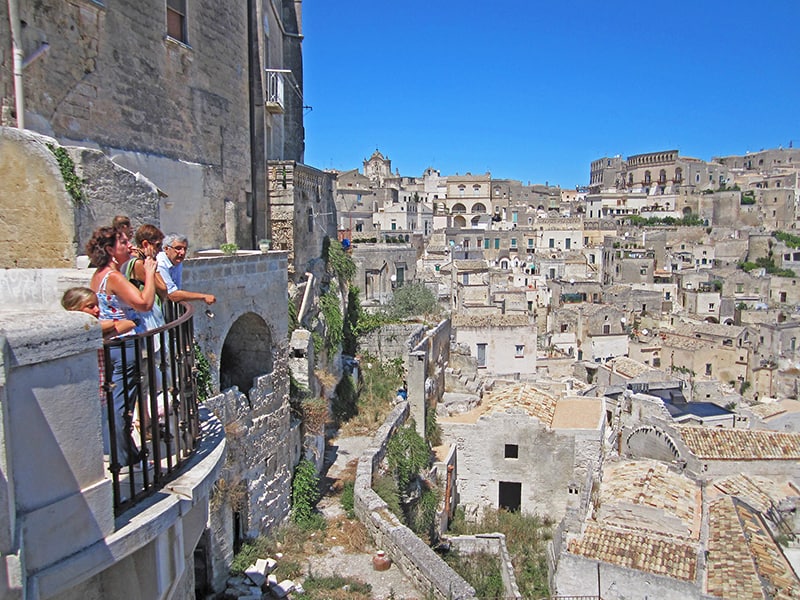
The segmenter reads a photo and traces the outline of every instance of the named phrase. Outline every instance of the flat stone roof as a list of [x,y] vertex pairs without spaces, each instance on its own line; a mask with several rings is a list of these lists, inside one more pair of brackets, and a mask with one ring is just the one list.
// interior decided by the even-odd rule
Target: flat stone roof
[[555,409],[551,425],[552,429],[578,429],[597,430],[600,426],[603,415],[603,403],[600,399],[591,397],[570,397],[558,400]]

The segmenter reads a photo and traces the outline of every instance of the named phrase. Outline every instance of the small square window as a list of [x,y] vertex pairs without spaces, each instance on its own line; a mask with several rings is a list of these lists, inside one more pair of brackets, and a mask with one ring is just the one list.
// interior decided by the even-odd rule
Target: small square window
[[525,346],[523,345],[515,345],[515,357],[524,357],[524,350]]
[[504,456],[505,458],[518,459],[518,444],[505,444]]

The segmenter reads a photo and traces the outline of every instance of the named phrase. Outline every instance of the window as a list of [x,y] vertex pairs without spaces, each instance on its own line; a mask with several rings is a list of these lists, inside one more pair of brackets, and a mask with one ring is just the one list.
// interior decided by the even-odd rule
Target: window
[[499,249],[500,247],[500,239],[498,238],[494,238],[494,247],[495,249]]
[[397,229],[397,225],[396,220],[392,219],[391,222],[391,230],[393,231]]
[[561,326],[561,332],[566,332],[568,329],[568,324],[566,323],[562,323]]
[[711,376],[712,372],[712,364],[710,363],[706,363],[705,368],[705,375],[707,376]]
[[462,284],[464,285],[468,285],[469,283],[469,273],[462,273]]
[[523,345],[517,344],[519,345],[515,345],[515,357],[524,357],[524,350],[525,346]]
[[490,240],[489,238],[485,238],[484,241],[484,249],[489,249],[490,247]]
[[645,276],[647,275],[647,268],[646,266],[642,266],[641,268],[640,266],[640,275]]
[[396,282],[398,286],[402,286],[404,282],[405,266],[397,265],[396,268]]
[[517,248],[517,239],[515,238],[511,238],[511,248]]
[[357,204],[361,205],[362,203],[362,196],[361,194],[357,194],[356,199]]
[[486,367],[486,353],[487,343],[478,343],[477,346],[477,367]]
[[314,218],[313,209],[308,207],[307,212],[307,222],[308,232],[311,233],[314,231]]
[[604,325],[603,328],[603,334],[610,334],[610,325]]
[[714,311],[715,307],[715,303],[708,303],[708,308],[709,312]]
[[553,238],[549,238],[548,245],[549,248],[554,248],[555,246],[555,239]]
[[570,249],[571,247],[571,238],[566,238],[565,243],[565,249]]
[[518,444],[505,444],[504,451],[504,458],[518,459]]
[[533,249],[534,245],[534,239],[532,238],[528,238],[527,241],[527,245],[528,249]]
[[167,26],[167,34],[170,38],[187,44],[186,24],[186,0],[167,0],[166,12]]

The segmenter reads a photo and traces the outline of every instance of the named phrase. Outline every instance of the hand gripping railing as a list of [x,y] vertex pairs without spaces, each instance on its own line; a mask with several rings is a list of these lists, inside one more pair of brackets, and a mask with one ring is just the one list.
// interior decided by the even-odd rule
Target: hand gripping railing
[[163,307],[167,325],[142,334],[104,341],[101,392],[105,405],[107,439],[104,443],[109,470],[112,475],[115,514],[119,514],[159,489],[177,474],[181,466],[194,451],[199,440],[200,428],[196,388],[197,372],[194,365],[193,309],[189,303],[168,303]]

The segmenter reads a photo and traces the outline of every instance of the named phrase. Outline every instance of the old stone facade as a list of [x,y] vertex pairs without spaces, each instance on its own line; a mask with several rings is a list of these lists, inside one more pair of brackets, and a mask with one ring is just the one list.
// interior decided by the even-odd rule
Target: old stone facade
[[[24,71],[25,127],[55,137],[61,144],[98,148],[132,172],[145,174],[160,190],[158,222],[163,230],[188,233],[197,248],[215,247],[226,241],[253,248],[267,228],[265,138],[270,133],[269,151],[279,158],[302,160],[302,73],[299,2],[283,0],[277,15],[274,2],[252,3],[252,10],[241,3],[221,11],[218,3],[207,0],[195,1],[185,16],[166,8],[163,1],[96,3],[90,0],[19,2],[19,17],[24,24],[19,42],[26,56],[48,49]],[[293,86],[287,85],[284,113],[274,118],[264,112],[265,84],[259,65],[291,69]],[[3,77],[0,87],[4,115],[0,124],[15,124],[13,77]],[[10,25],[5,10],[0,17],[0,46],[10,49]],[[255,39],[248,39],[248,22],[263,22],[268,30]],[[11,53],[1,53],[3,71],[13,73]]]

